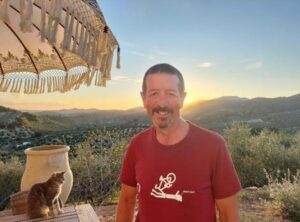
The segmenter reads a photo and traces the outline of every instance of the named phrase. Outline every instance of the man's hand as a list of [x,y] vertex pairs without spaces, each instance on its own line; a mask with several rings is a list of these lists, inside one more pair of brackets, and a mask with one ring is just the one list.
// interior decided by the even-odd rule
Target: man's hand
[[121,189],[119,201],[117,209],[116,222],[133,222],[135,204],[136,202],[136,197],[137,191],[136,187],[132,187],[124,184],[122,184]]
[[221,199],[216,199],[216,204],[219,212],[219,216],[220,222],[237,222],[239,221],[238,217],[238,205],[237,194]]

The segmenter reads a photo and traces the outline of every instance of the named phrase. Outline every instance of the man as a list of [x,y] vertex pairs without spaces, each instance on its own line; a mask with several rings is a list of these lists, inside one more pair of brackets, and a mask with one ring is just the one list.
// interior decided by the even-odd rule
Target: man
[[133,222],[136,195],[138,199],[138,213],[136,221],[143,222],[216,222],[216,204],[221,222],[238,222],[238,211],[237,194],[240,189],[240,184],[229,154],[222,137],[211,131],[196,126],[181,118],[180,111],[183,105],[186,94],[182,75],[176,68],[168,64],[159,64],[152,67],[145,73],[141,95],[145,109],[152,121],[153,126],[136,135],[130,142],[123,164],[120,179],[122,184],[119,202],[117,210],[117,222]]

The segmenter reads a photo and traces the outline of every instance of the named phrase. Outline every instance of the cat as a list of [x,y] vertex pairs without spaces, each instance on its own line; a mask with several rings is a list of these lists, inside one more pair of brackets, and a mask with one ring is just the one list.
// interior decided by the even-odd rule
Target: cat
[[57,215],[63,213],[63,210],[61,209],[59,196],[61,192],[62,185],[64,181],[64,172],[54,172],[51,176],[47,181],[42,183],[38,183],[32,186],[29,192],[27,199],[27,213],[30,219],[42,217],[47,219],[50,215],[55,216],[54,209],[55,204],[56,206]]

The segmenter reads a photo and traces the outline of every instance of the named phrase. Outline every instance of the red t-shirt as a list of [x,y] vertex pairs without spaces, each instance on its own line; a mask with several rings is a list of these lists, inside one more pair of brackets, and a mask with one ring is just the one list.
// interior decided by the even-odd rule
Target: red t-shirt
[[148,129],[135,136],[130,143],[123,164],[120,179],[121,183],[138,188],[138,213],[136,221],[141,222],[216,222],[215,199],[221,199],[232,195],[236,193],[240,190],[240,183],[228,151],[223,138],[214,132],[201,128],[189,123],[189,131],[186,137],[175,145],[163,145],[158,142],[154,127]]

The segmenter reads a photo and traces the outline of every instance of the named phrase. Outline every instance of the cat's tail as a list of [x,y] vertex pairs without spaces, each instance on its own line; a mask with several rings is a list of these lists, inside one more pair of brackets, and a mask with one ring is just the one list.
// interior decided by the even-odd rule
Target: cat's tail
[[8,196],[8,197],[1,201],[0,204],[0,211],[4,210],[6,206],[7,206],[10,200],[10,196]]

